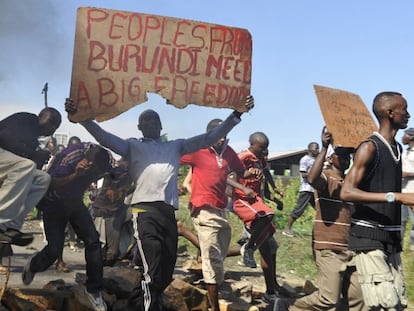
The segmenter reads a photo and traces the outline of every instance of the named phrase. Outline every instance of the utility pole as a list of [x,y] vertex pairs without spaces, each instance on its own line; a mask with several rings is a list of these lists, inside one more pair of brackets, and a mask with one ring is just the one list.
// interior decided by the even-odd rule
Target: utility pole
[[44,94],[44,99],[45,107],[48,107],[47,98],[48,87],[48,83],[46,82],[42,90],[41,94]]

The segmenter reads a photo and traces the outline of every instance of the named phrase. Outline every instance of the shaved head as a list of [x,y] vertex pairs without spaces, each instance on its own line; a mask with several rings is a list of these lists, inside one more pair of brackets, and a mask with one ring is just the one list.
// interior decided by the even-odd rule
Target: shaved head
[[142,123],[144,120],[152,118],[153,119],[160,120],[160,118],[157,112],[151,109],[148,109],[144,111],[140,114],[138,121],[138,124]]
[[387,91],[388,92],[382,92],[376,95],[376,96],[373,101],[373,105],[372,109],[374,113],[378,120],[384,118],[387,114],[388,110],[393,109],[396,102],[396,97],[400,97],[403,95],[399,93]]
[[267,136],[262,132],[255,132],[249,136],[249,142],[251,145],[255,143],[269,143],[269,140]]

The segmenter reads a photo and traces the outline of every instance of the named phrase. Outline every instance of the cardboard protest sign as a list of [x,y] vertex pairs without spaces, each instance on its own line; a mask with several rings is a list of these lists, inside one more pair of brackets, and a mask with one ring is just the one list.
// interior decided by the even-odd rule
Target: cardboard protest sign
[[157,93],[179,108],[184,108],[189,103],[212,107],[225,107],[244,111],[244,98],[250,94],[251,76],[252,39],[248,30],[182,19],[137,13],[96,8],[83,7],[78,9],[70,96],[78,105],[78,112],[68,117],[75,122],[91,118],[101,121],[111,118],[147,100],[147,92]]
[[372,135],[373,131],[379,130],[373,118],[368,109],[362,100],[358,95],[346,91],[320,86],[314,85],[314,89],[316,93],[319,104],[327,129],[333,134],[335,146],[353,147],[357,147],[363,140]]

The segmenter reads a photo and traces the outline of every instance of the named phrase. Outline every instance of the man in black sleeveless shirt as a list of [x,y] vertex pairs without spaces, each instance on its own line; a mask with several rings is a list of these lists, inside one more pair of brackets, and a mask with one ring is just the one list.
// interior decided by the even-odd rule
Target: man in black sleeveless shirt
[[356,252],[356,264],[363,293],[364,301],[370,310],[402,310],[407,304],[407,300],[402,271],[400,252],[402,251],[400,230],[401,226],[401,204],[413,205],[414,201],[414,194],[401,193],[401,181],[402,177],[401,156],[402,147],[395,141],[395,136],[399,129],[406,128],[410,115],[407,110],[407,103],[400,93],[392,92],[381,92],[374,98],[373,111],[380,125],[379,130],[366,140],[361,143],[357,149],[352,167],[346,177],[341,192],[341,200],[354,202],[355,210],[352,215],[349,242],[349,249]]

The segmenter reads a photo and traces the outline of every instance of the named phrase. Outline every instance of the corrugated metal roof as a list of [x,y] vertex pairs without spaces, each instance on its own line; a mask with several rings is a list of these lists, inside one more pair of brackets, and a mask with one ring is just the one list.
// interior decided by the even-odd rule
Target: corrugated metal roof
[[301,154],[305,154],[307,153],[307,149],[299,149],[301,150],[282,151],[269,151],[267,161],[274,161],[276,160],[285,158]]

